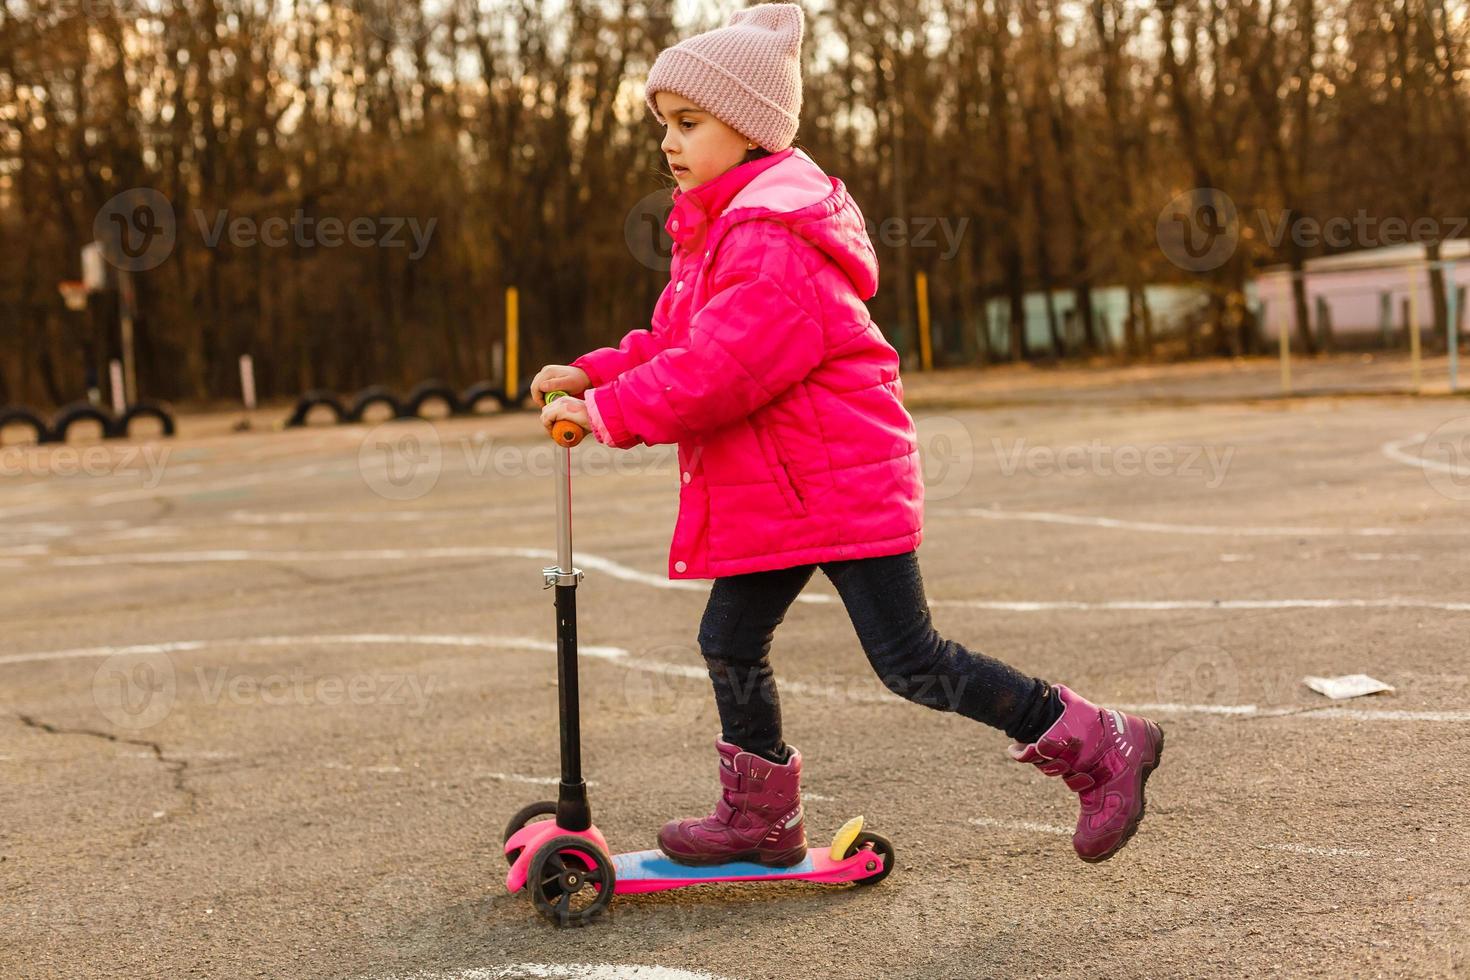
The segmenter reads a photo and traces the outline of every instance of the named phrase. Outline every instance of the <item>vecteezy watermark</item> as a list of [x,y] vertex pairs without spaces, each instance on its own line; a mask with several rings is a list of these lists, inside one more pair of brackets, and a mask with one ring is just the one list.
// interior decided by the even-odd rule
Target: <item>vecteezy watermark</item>
[[137,446],[38,447],[32,446],[13,446],[0,448],[0,478],[37,477],[64,477],[143,476],[143,488],[151,490],[161,483],[172,447],[149,445]]
[[449,0],[353,0],[354,7],[371,33],[391,43],[411,43],[419,40],[431,33],[436,25],[444,20],[450,5]]
[[202,702],[207,705],[318,706],[395,706],[407,708],[410,716],[422,716],[439,683],[439,678],[411,673],[377,672],[347,676],[334,674],[316,675],[299,668],[257,676],[248,672],[226,668],[195,667],[193,673]]
[[1457,501],[1470,501],[1470,414],[1449,419],[1428,433],[1420,447],[1421,469],[1430,487],[1446,498]]
[[1438,218],[1423,216],[1410,220],[1402,217],[1370,215],[1365,209],[1360,209],[1351,217],[1339,215],[1322,219],[1306,215],[1279,214],[1273,218],[1265,209],[1258,209],[1257,214],[1265,242],[1276,249],[1289,237],[1299,247],[1310,249],[1322,245],[1340,249],[1352,247],[1367,248],[1460,238],[1470,220],[1463,217]]
[[172,712],[177,696],[177,677],[171,657],[163,651],[132,653],[117,653],[104,659],[94,674],[92,685],[93,700],[100,713],[117,728],[132,731],[139,731],[158,725]]
[[1171,656],[1157,675],[1156,688],[1159,701],[1168,704],[1196,704],[1229,705],[1237,703],[1240,696],[1240,671],[1233,657],[1225,649],[1212,645],[1201,645],[1181,651]]
[[299,208],[288,217],[272,216],[259,221],[249,216],[230,217],[228,209],[220,209],[209,215],[201,208],[192,212],[203,242],[214,249],[223,238],[236,248],[249,248],[257,245],[278,248],[291,244],[301,248],[336,248],[346,244],[361,248],[410,248],[408,258],[415,262],[427,252],[438,218],[432,217],[421,225],[417,217],[357,217],[347,220],[331,216],[317,218],[308,216]]
[[373,428],[363,440],[359,450],[359,471],[369,489],[384,499],[402,501],[419,499],[433,490],[443,470],[443,448],[436,427],[427,420],[412,419],[385,423]]
[[972,220],[967,215],[956,218],[929,216],[914,216],[905,218],[892,217],[884,219],[876,225],[868,221],[869,238],[889,248],[938,248],[943,238],[944,251],[939,254],[940,261],[949,261],[957,255],[966,230]]
[[1239,225],[1237,211],[1232,199],[1221,190],[1214,188],[1196,188],[1174,197],[1161,211],[1156,222],[1156,237],[1160,248],[1173,263],[1189,271],[1202,272],[1218,268],[1233,255],[1239,240]]
[[[674,242],[667,231],[673,204],[670,190],[656,190],[639,199],[625,216],[623,232],[628,250],[641,265],[660,272],[671,270]],[[868,219],[865,230],[870,241],[892,248],[942,248],[939,259],[946,262],[956,256],[972,219],[968,216],[911,216],[906,218],[890,217],[876,223]]]
[[[335,248],[345,246],[407,250],[409,260],[418,261],[428,252],[437,224],[437,216],[423,220],[410,216],[310,216],[298,208],[289,215],[253,216],[231,215],[228,209],[214,210],[194,209],[191,216],[204,246],[217,249],[223,241],[236,248],[264,247]],[[169,199],[153,188],[139,187],[123,191],[106,202],[94,218],[93,236],[102,246],[102,254],[115,267],[134,273],[156,268],[171,255],[178,241],[179,224]]]
[[1020,472],[1033,476],[1146,476],[1159,477],[1173,476],[1202,477],[1208,489],[1218,488],[1225,478],[1236,447],[1158,444],[1147,446],[1128,445],[1110,446],[1095,439],[1085,444],[1060,447],[1030,446],[1024,437],[1014,439],[1008,448],[999,437],[991,440],[1002,476],[1010,477]]
[[672,199],[669,190],[658,190],[646,195],[633,205],[625,217],[624,226],[624,239],[630,253],[640,264],[655,271],[669,272],[672,264],[673,241],[665,229],[672,207]]
[[[1312,216],[1289,211],[1258,208],[1253,215],[1263,242],[1274,250],[1289,240],[1303,250],[1325,246],[1336,249],[1365,248],[1448,240],[1461,237],[1470,223],[1470,218],[1421,216],[1414,218],[1374,215],[1361,208],[1351,215]],[[1239,244],[1242,223],[1233,200],[1219,188],[1201,187],[1184,192],[1167,203],[1157,218],[1156,237],[1160,249],[1173,264],[1190,271],[1203,272],[1218,268],[1230,259]]]
[[[423,498],[435,488],[448,465],[456,460],[466,476],[476,479],[489,477],[516,478],[526,476],[546,479],[556,471],[557,454],[567,450],[546,439],[530,444],[522,442],[501,442],[479,435],[455,440],[446,445],[432,421],[420,419],[386,421],[368,432],[358,450],[359,473],[369,490],[385,499],[401,502]],[[630,476],[679,471],[678,447],[674,445],[642,446],[630,451],[609,448],[588,437],[570,457],[571,469],[576,474],[591,476],[609,475]]]
[[1290,704],[1301,687],[1301,676],[1288,658],[1267,656],[1264,662],[1245,671],[1227,649],[1216,645],[1201,644],[1171,654],[1156,676],[1156,691],[1159,701],[1165,704],[1192,706],[1208,705],[1223,713],[1250,713],[1258,704],[1271,705]]
[[176,241],[177,225],[172,205],[162,194],[152,188],[138,187],[126,190],[109,199],[99,210],[94,219],[93,238],[100,243],[103,256],[117,268],[131,272],[147,271],[160,265],[172,252]]
[[198,692],[190,697],[213,708],[225,704],[241,706],[355,707],[372,706],[402,707],[415,717],[422,716],[439,685],[439,677],[408,672],[368,672],[349,675],[309,673],[302,668],[256,674],[237,667],[196,667],[182,678],[167,648],[122,651],[105,658],[94,674],[92,686],[93,702],[105,718],[118,728],[137,732],[158,725],[171,714],[180,697],[182,680],[192,678]]

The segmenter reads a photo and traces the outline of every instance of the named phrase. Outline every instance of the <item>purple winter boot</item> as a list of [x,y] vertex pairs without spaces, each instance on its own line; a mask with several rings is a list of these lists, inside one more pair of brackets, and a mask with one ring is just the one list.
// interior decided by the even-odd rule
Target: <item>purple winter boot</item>
[[791,747],[787,763],[776,764],[717,737],[716,745],[720,758],[719,776],[722,787],[721,798],[710,816],[670,821],[659,831],[658,845],[675,862],[690,865],[708,865],[736,861],[756,861],[767,866],[786,867],[799,863],[807,853],[800,793],[801,755]]
[[1159,726],[1146,719],[1095,705],[1063,686],[1052,686],[1063,704],[1063,714],[1036,742],[1026,745],[1012,743],[1007,752],[1015,760],[1035,765],[1049,776],[1060,776],[1080,798],[1081,810],[1073,840],[1075,851],[1085,862],[1100,862],[1112,856],[1134,834],[1145,813],[1145,784],[1160,758],[1165,737]]

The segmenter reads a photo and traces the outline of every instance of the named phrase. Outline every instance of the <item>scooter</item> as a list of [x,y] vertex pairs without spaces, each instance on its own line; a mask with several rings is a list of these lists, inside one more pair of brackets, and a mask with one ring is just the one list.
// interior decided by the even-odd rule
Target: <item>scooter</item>
[[[895,867],[894,847],[885,837],[863,830],[863,816],[853,817],[838,830],[827,850],[810,852],[795,866],[775,868],[748,861],[695,867],[676,863],[657,849],[612,855],[603,834],[593,825],[581,763],[576,614],[576,588],[584,573],[572,565],[570,451],[585,438],[586,429],[565,419],[554,426],[552,437],[563,451],[557,452],[556,493],[558,524],[557,565],[542,568],[544,589],[555,587],[561,771],[557,800],[532,803],[512,816],[504,833],[504,852],[510,867],[504,884],[511,893],[527,890],[537,912],[560,926],[580,926],[602,913],[616,894],[638,894],[713,883],[748,883],[797,880],[827,884],[873,885],[885,878]],[[567,393],[555,390],[546,395],[546,404]]]

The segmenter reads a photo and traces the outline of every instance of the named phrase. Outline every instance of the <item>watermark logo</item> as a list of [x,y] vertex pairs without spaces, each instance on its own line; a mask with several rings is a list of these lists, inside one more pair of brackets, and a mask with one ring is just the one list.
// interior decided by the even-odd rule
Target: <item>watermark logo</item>
[[1421,469],[1430,487],[1442,496],[1455,501],[1470,501],[1470,415],[1450,419],[1442,423],[1428,434],[1420,448]]
[[975,457],[973,437],[968,427],[959,420],[948,416],[924,416],[916,419],[916,433],[919,446],[926,500],[930,502],[954,498],[964,492],[973,478]]
[[1208,705],[1234,705],[1240,697],[1241,675],[1234,658],[1224,649],[1214,645],[1201,645],[1184,650],[1174,655],[1167,661],[1157,677],[1157,693],[1160,701],[1167,704]]
[[102,255],[115,267],[128,272],[140,272],[155,268],[168,258],[176,243],[177,223],[171,203],[159,192],[151,188],[138,187],[126,190],[109,199],[98,212],[94,219],[93,236],[102,246]]
[[369,489],[382,498],[400,502],[420,499],[432,491],[437,484],[443,469],[443,447],[435,426],[427,420],[411,419],[387,422],[372,429],[363,440],[359,450],[359,472]]
[[130,731],[142,731],[161,723],[171,712],[176,701],[178,689],[177,678],[171,657],[165,652],[146,653],[119,653],[108,657],[99,666],[93,677],[92,690],[94,703],[103,716],[117,728]]
[[444,3],[424,0],[354,0],[354,6],[365,25],[372,34],[390,43],[412,43],[427,37],[433,30],[438,19],[442,16]]
[[646,195],[637,202],[624,218],[624,236],[629,252],[642,265],[652,270],[668,273],[672,265],[673,243],[665,228],[672,208],[671,191],[661,189]]
[[1238,215],[1234,202],[1223,190],[1205,187],[1190,190],[1173,198],[1160,212],[1156,224],[1156,236],[1159,247],[1170,261],[1181,268],[1195,272],[1206,272],[1220,267],[1234,254],[1240,235]]

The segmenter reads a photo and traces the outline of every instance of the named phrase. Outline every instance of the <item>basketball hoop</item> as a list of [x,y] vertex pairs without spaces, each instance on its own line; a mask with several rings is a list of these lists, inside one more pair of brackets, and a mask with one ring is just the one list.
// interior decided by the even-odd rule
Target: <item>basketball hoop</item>
[[58,282],[58,289],[68,310],[78,312],[86,310],[87,306],[87,290],[84,280],[66,280]]

